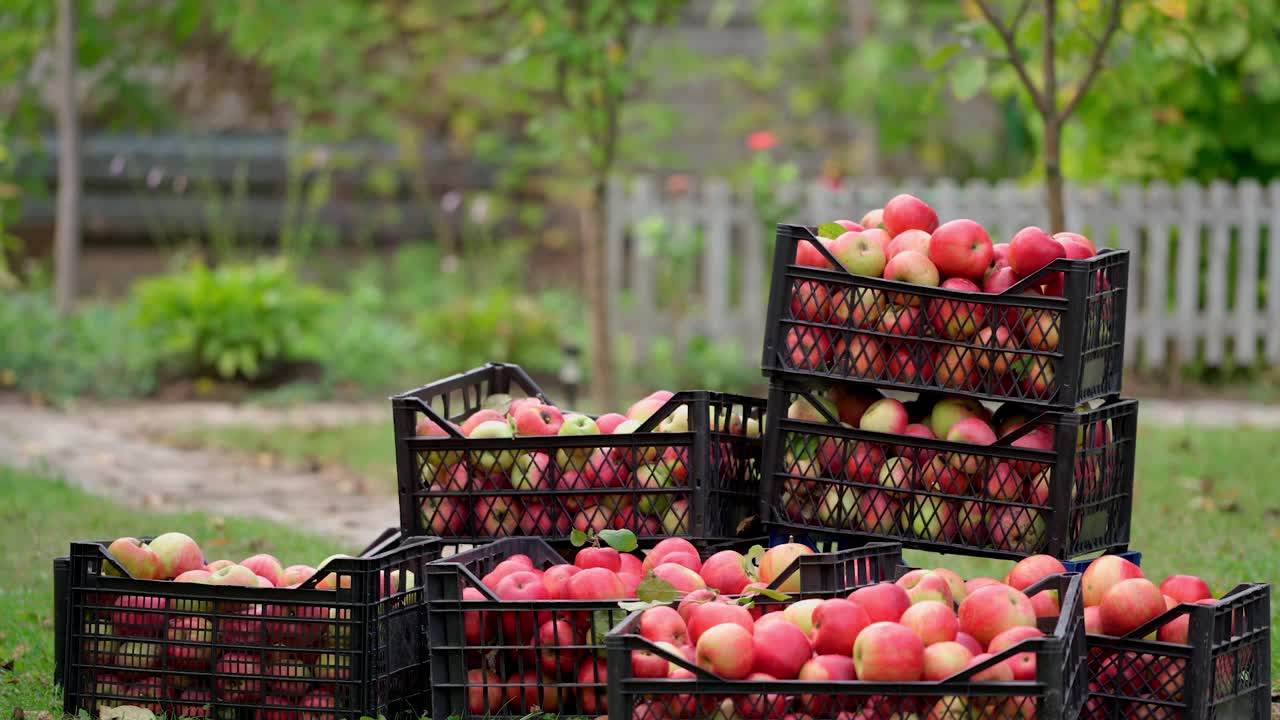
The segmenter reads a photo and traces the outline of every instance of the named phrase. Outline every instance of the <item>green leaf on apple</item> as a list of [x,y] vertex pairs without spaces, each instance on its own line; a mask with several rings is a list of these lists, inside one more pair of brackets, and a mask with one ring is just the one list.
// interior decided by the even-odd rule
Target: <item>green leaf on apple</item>
[[828,222],[820,225],[817,233],[818,237],[830,239],[836,239],[846,231],[842,225],[834,222]]
[[636,598],[642,601],[660,603],[673,603],[681,596],[679,590],[669,582],[651,575],[640,583],[636,589]]
[[588,642],[598,646],[597,655],[604,657],[606,653],[604,646],[606,637],[616,623],[621,621],[616,612],[609,610],[597,610],[592,612],[592,620]]
[[789,594],[770,588],[750,588],[751,595],[760,595],[775,601],[784,602],[792,599]]
[[590,538],[587,534],[579,530],[575,529],[571,532],[570,540],[573,547],[582,547],[589,542]]
[[611,529],[601,531],[598,535],[599,539],[612,548],[620,552],[630,552],[635,550],[638,546],[638,542],[635,535],[632,531],[624,529],[617,530]]
[[742,566],[743,571],[751,578],[757,578],[760,560],[764,556],[766,549],[760,545],[753,545],[743,557]]
[[1009,363],[1010,372],[1016,375],[1020,375],[1026,372],[1029,367],[1033,364],[1035,358],[1027,357],[1020,357]]

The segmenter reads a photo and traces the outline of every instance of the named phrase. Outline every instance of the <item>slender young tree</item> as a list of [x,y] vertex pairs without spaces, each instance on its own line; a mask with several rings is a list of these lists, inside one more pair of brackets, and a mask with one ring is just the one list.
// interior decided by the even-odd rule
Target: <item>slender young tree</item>
[[1064,185],[1061,163],[1062,131],[1065,124],[1087,93],[1104,65],[1106,53],[1120,24],[1124,0],[1106,0],[1105,24],[1099,35],[1081,26],[1080,30],[1091,38],[1093,45],[1081,76],[1064,98],[1063,90],[1068,87],[1058,76],[1058,67],[1061,61],[1057,36],[1061,30],[1058,0],[1042,0],[1041,56],[1040,83],[1035,81],[1031,64],[1019,44],[1019,28],[1034,4],[1033,0],[1022,0],[1011,17],[1003,16],[996,8],[993,0],[975,0],[982,16],[998,35],[1002,54],[996,57],[1012,67],[1042,121],[1044,138],[1045,198],[1049,213],[1051,232],[1065,231]]

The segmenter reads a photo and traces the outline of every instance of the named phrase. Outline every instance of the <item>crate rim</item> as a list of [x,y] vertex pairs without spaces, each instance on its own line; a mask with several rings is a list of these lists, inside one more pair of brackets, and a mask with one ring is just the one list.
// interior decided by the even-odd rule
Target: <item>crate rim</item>
[[1090,271],[1102,261],[1130,255],[1127,249],[1100,248],[1095,255],[1085,259],[1057,258],[1001,293],[971,292],[859,275],[848,270],[818,239],[814,228],[804,225],[778,223],[777,233],[796,243],[808,241],[834,266],[829,269],[787,263],[788,274],[807,279],[832,280],[852,276],[857,277],[859,283],[866,283],[871,287],[902,292],[907,291],[931,297],[958,300],[971,300],[976,296],[1017,298],[1017,304],[1046,309],[1066,309],[1069,305],[1068,299],[1062,296],[1022,295],[1022,290],[1040,283],[1035,282],[1055,272],[1070,271]]

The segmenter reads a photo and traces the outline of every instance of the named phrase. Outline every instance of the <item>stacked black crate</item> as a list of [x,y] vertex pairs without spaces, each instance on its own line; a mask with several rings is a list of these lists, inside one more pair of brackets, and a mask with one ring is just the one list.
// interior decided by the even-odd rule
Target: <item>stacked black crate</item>
[[[998,295],[904,283],[851,273],[806,226],[781,225],[778,229],[762,365],[770,381],[769,422],[765,436],[761,519],[772,533],[854,544],[869,540],[899,540],[907,547],[1010,559],[1043,553],[1066,559],[1097,551],[1115,552],[1128,548],[1138,403],[1120,398],[1129,253],[1105,249],[1087,260],[1058,259]],[[862,418],[868,404],[885,391],[904,402],[905,418],[894,405]],[[1060,296],[1040,292],[1044,286],[1061,289]],[[984,423],[958,423],[973,416]]]

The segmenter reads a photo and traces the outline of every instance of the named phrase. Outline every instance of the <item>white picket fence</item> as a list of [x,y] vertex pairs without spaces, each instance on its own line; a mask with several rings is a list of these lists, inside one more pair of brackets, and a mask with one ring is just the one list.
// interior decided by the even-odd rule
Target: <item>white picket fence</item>
[[[1280,181],[1265,186],[1245,180],[1239,183],[1126,185],[1117,189],[1069,187],[1067,198],[1067,227],[1090,236],[1098,246],[1128,249],[1131,255],[1125,364],[1155,369],[1197,361],[1212,367],[1280,362],[1280,252],[1274,239],[1280,234]],[[610,188],[606,248],[608,283],[615,293],[609,306],[615,329],[640,349],[647,338],[668,334],[680,344],[697,335],[740,344],[751,362],[758,362],[768,293],[769,244],[748,193],[737,193],[726,179],[694,180],[673,193],[652,177],[615,181]],[[982,223],[996,242],[1006,241],[1021,226],[1047,224],[1041,188],[1013,183],[956,183],[942,179],[933,183],[848,181],[840,190],[821,185],[787,191],[799,209],[788,222],[812,224],[843,217],[855,219],[899,192],[912,192],[929,202],[943,218],[969,217]],[[684,271],[686,284],[673,290],[668,276]]]

